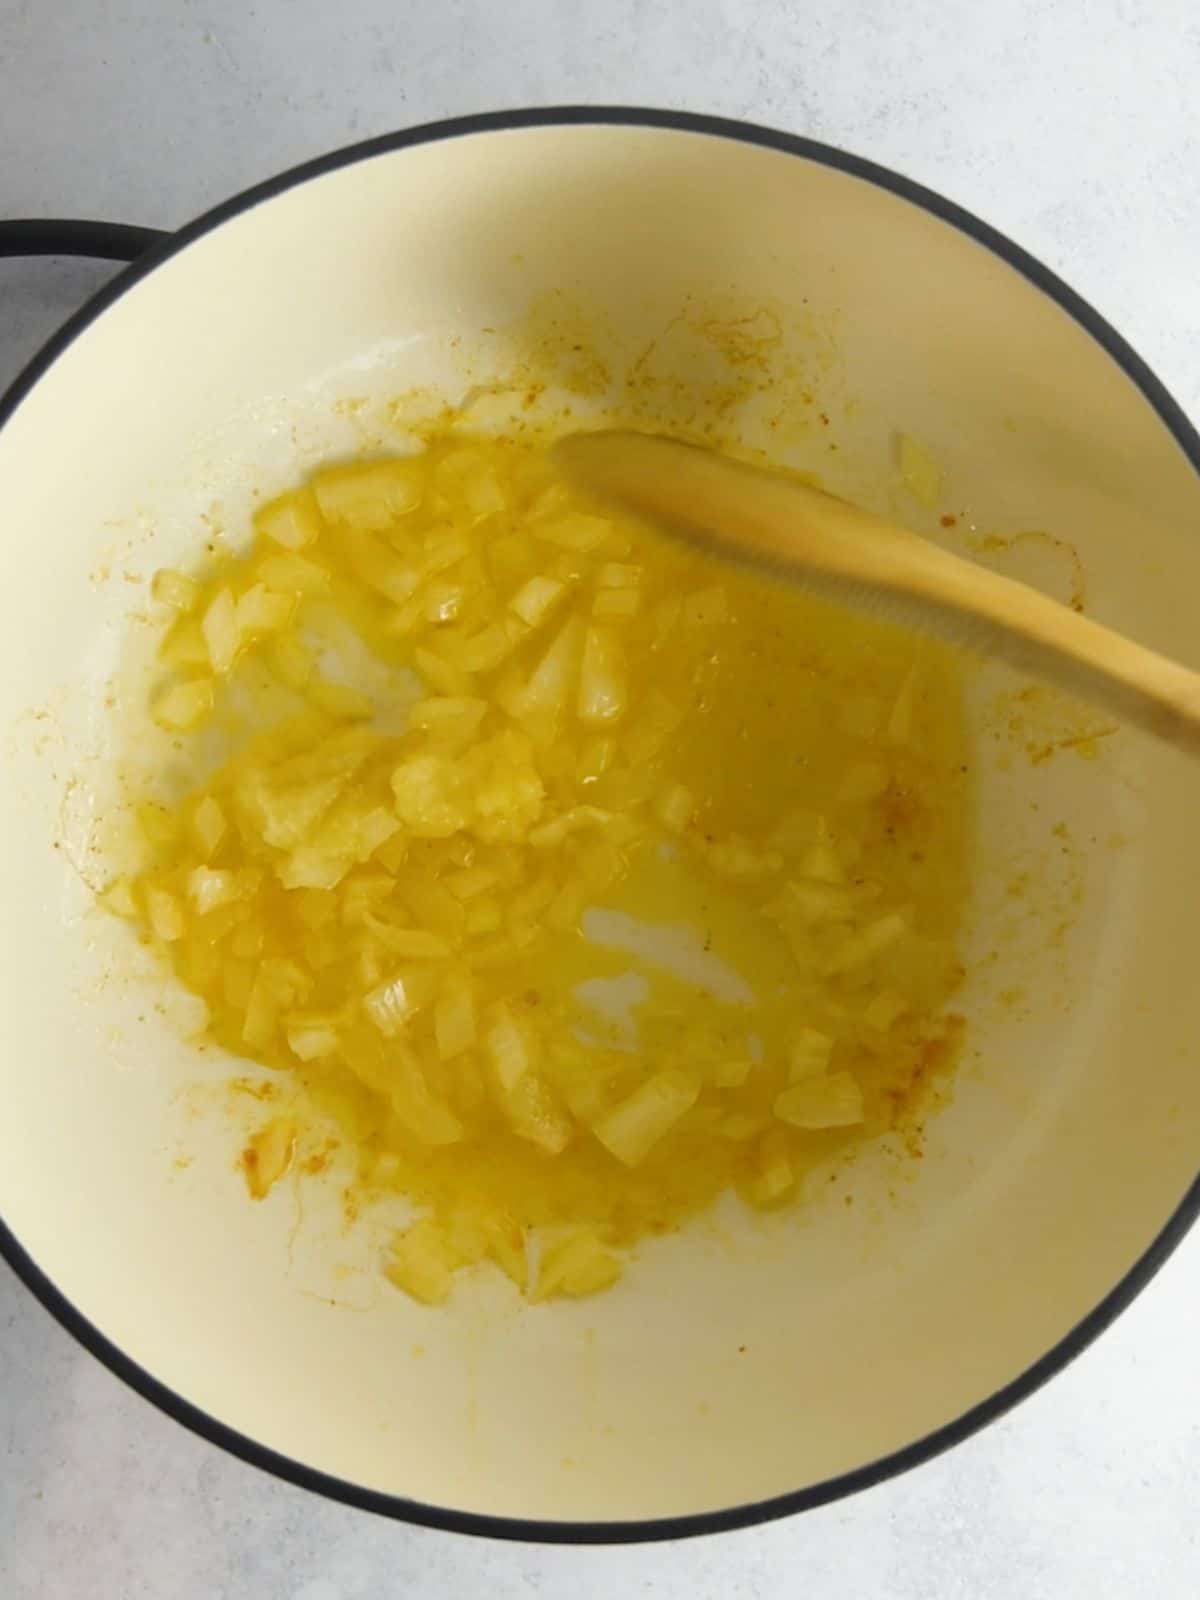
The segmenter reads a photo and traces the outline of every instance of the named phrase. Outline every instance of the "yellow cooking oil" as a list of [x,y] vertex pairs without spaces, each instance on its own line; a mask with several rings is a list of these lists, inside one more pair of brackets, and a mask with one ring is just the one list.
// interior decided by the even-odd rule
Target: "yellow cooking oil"
[[164,628],[148,711],[171,740],[172,800],[142,807],[143,866],[103,895],[204,1004],[212,1040],[279,1075],[275,1110],[241,1154],[249,1191],[260,1199],[316,1143],[352,1152],[363,1198],[396,1191],[413,1201],[415,1223],[395,1236],[380,1268],[405,1293],[437,1304],[468,1267],[502,1271],[529,1298],[595,1293],[618,1280],[639,1240],[679,1227],[731,1190],[757,1208],[801,1204],[805,1171],[837,1151],[894,1126],[930,1073],[951,1061],[961,1026],[951,1010],[967,881],[970,776],[961,664],[951,651],[692,550],[583,501],[557,473],[543,440],[470,435],[448,422],[416,454],[332,463],[257,510],[246,551],[153,580]]

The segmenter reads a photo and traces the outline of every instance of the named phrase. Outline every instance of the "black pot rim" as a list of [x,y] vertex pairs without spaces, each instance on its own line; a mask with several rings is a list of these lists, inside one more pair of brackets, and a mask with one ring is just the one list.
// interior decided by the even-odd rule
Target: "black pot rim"
[[[1183,1239],[1200,1211],[1199,1175],[1146,1251],[1100,1303],[1040,1359],[985,1400],[941,1428],[869,1464],[801,1490],[717,1511],[648,1520],[548,1521],[464,1512],[367,1489],[292,1460],[229,1427],[168,1388],[110,1342],[43,1273],[0,1218],[0,1255],[53,1317],[116,1376],[171,1418],[231,1454],[283,1480],[349,1506],[442,1531],[501,1539],[562,1544],[615,1544],[706,1535],[751,1526],[811,1509],[884,1482],[953,1447],[1024,1399],[1072,1361],[1133,1301]],[[0,399],[0,429],[69,345],[112,304],[187,245],[241,213],[311,179],[381,154],[458,137],[525,128],[610,125],[702,134],[791,154],[870,182],[951,225],[998,256],[1056,303],[1088,333],[1136,385],[1200,476],[1200,437],[1172,396],[1139,355],[1094,308],[1051,271],[995,229],[955,203],[883,166],[805,137],[706,114],[614,106],[564,106],[485,113],[435,122],[348,146],[283,172],[219,205],[156,245],[99,291],[41,348]]]

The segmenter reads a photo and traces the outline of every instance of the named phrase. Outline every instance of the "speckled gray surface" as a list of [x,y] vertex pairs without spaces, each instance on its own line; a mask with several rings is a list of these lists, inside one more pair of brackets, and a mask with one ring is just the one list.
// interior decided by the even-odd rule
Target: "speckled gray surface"
[[[1059,270],[1129,336],[1194,416],[1200,414],[1200,16],[1192,0],[907,0],[840,0],[441,0],[257,0],[0,0],[0,214],[85,214],[170,226],[249,182],[334,145],[430,117],[525,103],[616,100],[707,109],[809,133],[898,167],[984,215]],[[7,1600],[389,1600],[393,1597],[652,1596],[665,1600],[806,1595],[839,1600],[1070,1600],[1076,1596],[1187,1598],[1200,1593],[1195,1484],[1200,1467],[1200,1237],[1191,1239],[1114,1331],[1010,1418],[919,1472],[807,1517],[751,1532],[668,1547],[583,1551],[484,1544],[387,1524],[279,1485],[191,1437],[124,1389],[76,1347],[0,1267],[0,1594]],[[97,265],[0,262],[0,384],[107,272]]]

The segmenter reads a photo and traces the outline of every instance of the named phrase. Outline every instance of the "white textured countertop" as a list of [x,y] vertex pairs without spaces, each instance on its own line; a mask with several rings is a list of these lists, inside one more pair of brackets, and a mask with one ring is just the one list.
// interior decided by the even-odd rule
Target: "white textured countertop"
[[[806,133],[899,168],[983,215],[1058,270],[1130,338],[1194,417],[1200,414],[1200,26],[1194,0],[839,0],[439,0],[0,0],[0,215],[84,215],[169,226],[277,169],[357,138],[449,114],[530,103],[627,102],[715,111]],[[394,1596],[686,1597],[812,1596],[821,1600],[1060,1600],[1096,1596],[1192,1600],[1200,1591],[1195,1479],[1200,1471],[1200,1236],[1193,1236],[1120,1323],[1070,1369],[1001,1424],[913,1474],[815,1514],[750,1532],[670,1546],[578,1551],[489,1544],[394,1525],[321,1501],[242,1466],[158,1414],[87,1357],[0,1266],[0,1595],[6,1600],[228,1600],[388,1600]],[[0,386],[108,271],[85,263],[0,262]]]

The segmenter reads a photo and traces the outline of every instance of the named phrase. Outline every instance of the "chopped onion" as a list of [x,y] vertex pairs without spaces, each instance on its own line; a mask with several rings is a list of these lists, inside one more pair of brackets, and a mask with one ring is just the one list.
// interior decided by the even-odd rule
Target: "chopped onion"
[[441,1230],[429,1219],[424,1219],[393,1239],[390,1257],[384,1265],[384,1276],[413,1298],[426,1305],[441,1305],[448,1297],[452,1286],[454,1270],[461,1264],[451,1251]]
[[470,698],[474,686],[472,678],[462,667],[448,660],[432,649],[417,647],[414,652],[414,662],[417,669],[432,689],[439,695],[457,698]]
[[583,553],[595,550],[609,538],[612,532],[612,524],[604,519],[583,513],[572,512],[551,519],[535,521],[529,529],[537,538],[570,551]]
[[244,1015],[252,996],[255,968],[250,960],[238,958],[226,961],[223,966],[222,983],[222,992],[225,1003]]
[[295,595],[276,594],[264,584],[251,584],[244,594],[237,598],[237,623],[238,637],[245,639],[249,634],[273,634],[287,626],[296,605]]
[[495,887],[500,880],[495,869],[480,865],[466,867],[457,872],[448,875],[442,880],[446,888],[460,901],[469,901],[481,894]]
[[184,731],[194,728],[211,714],[215,701],[213,679],[207,677],[193,679],[170,686],[158,694],[152,702],[152,715],[156,723],[164,729]]
[[288,687],[298,692],[303,692],[314,676],[316,665],[313,655],[304,643],[293,634],[284,634],[271,641],[268,658],[269,664],[283,683]]
[[697,808],[695,795],[683,784],[672,784],[660,793],[655,804],[655,813],[660,823],[671,833],[682,833],[694,819]]
[[287,890],[306,889],[318,889],[331,890],[339,884],[353,864],[348,856],[338,856],[308,848],[302,848],[293,852],[284,862],[277,864],[276,873],[282,887]]
[[409,599],[419,587],[422,575],[418,567],[397,557],[378,539],[369,534],[356,531],[346,536],[345,542],[347,554],[354,572],[362,581],[394,604],[399,605]]
[[736,1142],[747,1142],[765,1130],[768,1125],[767,1119],[761,1115],[745,1111],[730,1111],[716,1125],[714,1130],[720,1137]]
[[253,1048],[266,1049],[272,1044],[278,1023],[279,1004],[260,966],[255,972],[246,1002],[242,1030],[242,1040]]
[[417,1060],[406,1048],[396,1045],[391,1066],[391,1107],[396,1118],[420,1142],[432,1148],[458,1143],[464,1136],[463,1124],[447,1103],[431,1089]]
[[352,464],[326,469],[313,475],[312,486],[321,515],[330,523],[378,532],[389,530],[398,519],[414,511],[421,503],[423,468],[417,460],[393,460]]
[[860,912],[864,898],[863,890],[846,884],[829,883],[818,878],[803,878],[789,881],[785,887],[783,903],[787,910],[796,913],[805,924],[813,926],[829,922],[844,923],[852,921]]
[[602,565],[597,574],[597,586],[602,589],[637,589],[641,585],[643,578],[643,568],[636,565],[610,562]]
[[645,708],[625,740],[624,750],[630,766],[636,769],[641,768],[658,755],[684,720],[685,712],[655,687],[646,694]]
[[578,1229],[543,1249],[534,1299],[540,1301],[561,1297],[579,1298],[599,1292],[615,1283],[622,1273],[621,1261],[601,1241],[592,1229]]
[[758,1171],[751,1185],[750,1196],[755,1205],[766,1207],[775,1204],[793,1188],[795,1181],[795,1172],[787,1145],[787,1137],[781,1129],[769,1129],[762,1137],[757,1154]]
[[236,605],[232,591],[226,587],[219,590],[203,614],[201,625],[213,671],[219,676],[229,673],[235,661],[241,644],[237,622]]
[[668,1068],[656,1073],[594,1124],[593,1131],[602,1144],[623,1164],[631,1167],[639,1165],[666,1133],[690,1111],[698,1097],[699,1089],[694,1080],[677,1070]]
[[286,1173],[292,1162],[296,1139],[296,1126],[291,1118],[275,1118],[255,1134],[243,1152],[242,1165],[251,1197],[262,1200],[278,1180]]
[[191,617],[181,617],[168,632],[164,638],[158,652],[159,659],[166,665],[178,669],[202,668],[207,670],[209,666],[209,652],[199,622]]
[[383,631],[393,639],[405,638],[414,633],[426,621],[425,610],[425,593],[419,590],[406,600],[391,609],[386,615],[382,623]]
[[435,1037],[439,1056],[443,1061],[454,1059],[475,1046],[477,1034],[473,985],[467,977],[448,979],[442,986],[435,1004],[434,1019]]
[[503,1002],[497,1002],[490,1014],[485,1040],[487,1054],[503,1095],[510,1096],[523,1075],[533,1066],[533,1055],[530,1041],[525,1032],[516,1022],[508,1006]]
[[422,979],[412,972],[399,972],[367,993],[363,999],[364,1010],[372,1023],[386,1038],[394,1038],[402,1032],[411,1017],[429,998]]
[[638,591],[630,589],[606,589],[598,592],[594,600],[592,611],[594,616],[599,619],[617,619],[633,617],[640,611],[641,597]]
[[264,937],[262,926],[250,921],[244,923],[235,930],[231,943],[233,954],[240,958],[256,958],[261,955]]
[[425,928],[399,927],[385,921],[364,910],[362,921],[389,952],[404,960],[443,960],[451,955],[451,946],[445,939]]
[[465,742],[475,735],[489,708],[488,701],[479,698],[436,696],[416,702],[409,708],[408,718],[409,728],[435,734],[439,739],[456,739]]
[[574,1131],[572,1123],[559,1104],[550,1088],[537,1072],[524,1072],[505,1098],[505,1115],[517,1136],[535,1145],[551,1156],[560,1155],[570,1142]]
[[144,893],[148,920],[152,931],[157,938],[164,942],[175,942],[183,937],[186,926],[182,907],[177,897],[167,889],[151,885]]
[[624,655],[620,642],[610,629],[594,626],[588,628],[584,640],[577,704],[578,715],[585,723],[604,724],[616,721],[624,714],[628,701]]
[[176,818],[162,806],[151,802],[141,802],[135,809],[136,818],[140,829],[148,842],[155,846],[171,846],[179,833]]
[[826,827],[822,821],[821,832],[803,854],[800,865],[802,876],[825,883],[840,884],[845,882],[846,876],[843,865]]
[[834,1041],[827,1035],[811,1028],[801,1028],[794,1037],[789,1048],[788,1059],[788,1082],[794,1084],[824,1074],[828,1069],[832,1053]]
[[252,767],[240,776],[234,791],[238,806],[247,822],[269,846],[282,850],[292,850],[311,832],[370,754],[369,736],[355,730],[347,730],[328,739],[304,761],[283,764],[272,771]]
[[581,752],[576,767],[576,777],[581,786],[586,786],[598,780],[608,771],[612,763],[616,749],[615,741],[609,734],[597,734],[588,739]]
[[492,897],[485,897],[471,902],[468,906],[465,919],[465,932],[472,938],[484,937],[496,933],[503,925],[503,916],[499,901]]
[[258,978],[266,990],[279,1006],[292,1007],[307,994],[311,987],[311,980],[302,967],[290,958],[273,956],[264,959],[260,964]]
[[290,1050],[302,1061],[306,1062],[330,1056],[338,1050],[340,1042],[338,1029],[334,1020],[316,1015],[294,1013],[285,1020],[285,1036]]
[[863,1012],[863,1020],[866,1025],[880,1033],[887,1033],[898,1019],[909,1009],[909,1004],[904,996],[891,989],[883,989],[873,996]]
[[509,602],[510,609],[531,628],[536,628],[544,621],[566,593],[566,585],[557,579],[544,575],[540,575],[529,578]]
[[399,818],[410,831],[422,838],[445,838],[465,827],[470,817],[470,808],[465,794],[461,770],[449,756],[435,754],[409,756],[397,766],[392,775],[391,785]]
[[322,711],[339,720],[354,721],[367,721],[375,716],[375,704],[368,696],[348,685],[320,678],[309,683],[306,693],[309,700]]
[[568,836],[585,828],[610,826],[619,820],[615,813],[590,805],[581,805],[531,830],[528,837],[530,845],[538,849],[558,848]]
[[465,672],[488,672],[500,665],[512,651],[516,641],[499,622],[486,624],[477,634],[454,647],[456,664]]
[[776,851],[759,849],[744,837],[734,834],[724,839],[693,841],[713,870],[724,877],[746,881],[775,875],[783,867],[783,857]]
[[98,897],[100,903],[113,914],[124,919],[134,919],[140,914],[138,905],[129,878],[119,878],[107,886]]
[[481,1223],[488,1256],[523,1294],[528,1286],[528,1265],[526,1235],[523,1229],[505,1212],[490,1210]]
[[875,960],[907,933],[908,925],[905,915],[899,912],[890,912],[881,916],[846,938],[834,954],[826,959],[823,968],[825,976],[841,976],[855,972]]
[[387,872],[355,873],[346,881],[339,897],[330,901],[330,919],[335,913],[335,908],[340,905],[340,920],[347,927],[364,926],[364,916],[390,895],[394,886],[391,876]]
[[443,884],[416,868],[408,868],[402,890],[403,897],[416,920],[439,935],[452,947],[457,946],[463,938],[466,916],[463,905]]
[[454,622],[461,615],[467,591],[462,584],[443,581],[429,584],[424,591],[423,602],[423,614],[426,621],[435,625],[443,625]]
[[682,616],[683,604],[678,596],[670,596],[659,604],[654,613],[655,648],[662,648],[678,626]]
[[776,1097],[773,1110],[778,1118],[792,1126],[807,1130],[816,1130],[856,1125],[865,1119],[862,1092],[855,1078],[848,1071],[840,1071],[802,1081],[787,1088]]
[[528,517],[530,522],[540,521],[560,513],[569,505],[570,493],[566,484],[561,481],[549,484],[536,495],[528,508]]
[[826,819],[817,813],[805,810],[795,810],[787,814],[774,828],[768,841],[770,847],[787,855],[801,855],[817,842],[828,839],[828,825]]
[[242,898],[245,893],[245,886],[240,874],[230,870],[216,870],[205,867],[196,867],[188,874],[187,887],[188,900],[197,914],[202,916],[220,907],[233,903]]
[[201,594],[200,586],[190,577],[171,569],[160,569],[152,578],[151,591],[153,599],[181,613],[188,613],[195,609]]
[[522,687],[516,690],[505,708],[519,720],[535,722],[545,729],[552,728],[563,710],[578,656],[581,627],[579,620],[571,617],[563,626]]
[[293,553],[280,553],[263,556],[257,565],[258,575],[269,588],[281,593],[293,593],[306,596],[320,596],[330,589],[330,575],[327,570],[312,560]]
[[289,550],[297,551],[315,542],[322,531],[321,518],[314,495],[310,489],[300,489],[278,497],[259,509],[253,519],[256,532]]
[[464,449],[442,458],[437,474],[439,487],[445,492],[452,495],[468,509],[474,522],[497,514],[506,508],[507,498],[494,470],[477,451]]
[[470,537],[462,530],[451,528],[441,528],[427,536],[423,545],[422,571],[428,576],[436,574],[454,566],[473,554],[474,546]]
[[236,604],[236,620],[239,637],[244,639],[248,634],[274,632],[286,627],[294,610],[294,598],[286,594],[270,591],[264,583],[256,583],[239,597]]
[[733,1089],[743,1087],[752,1071],[753,1063],[748,1059],[718,1062],[711,1071],[711,1080],[715,1087]]

